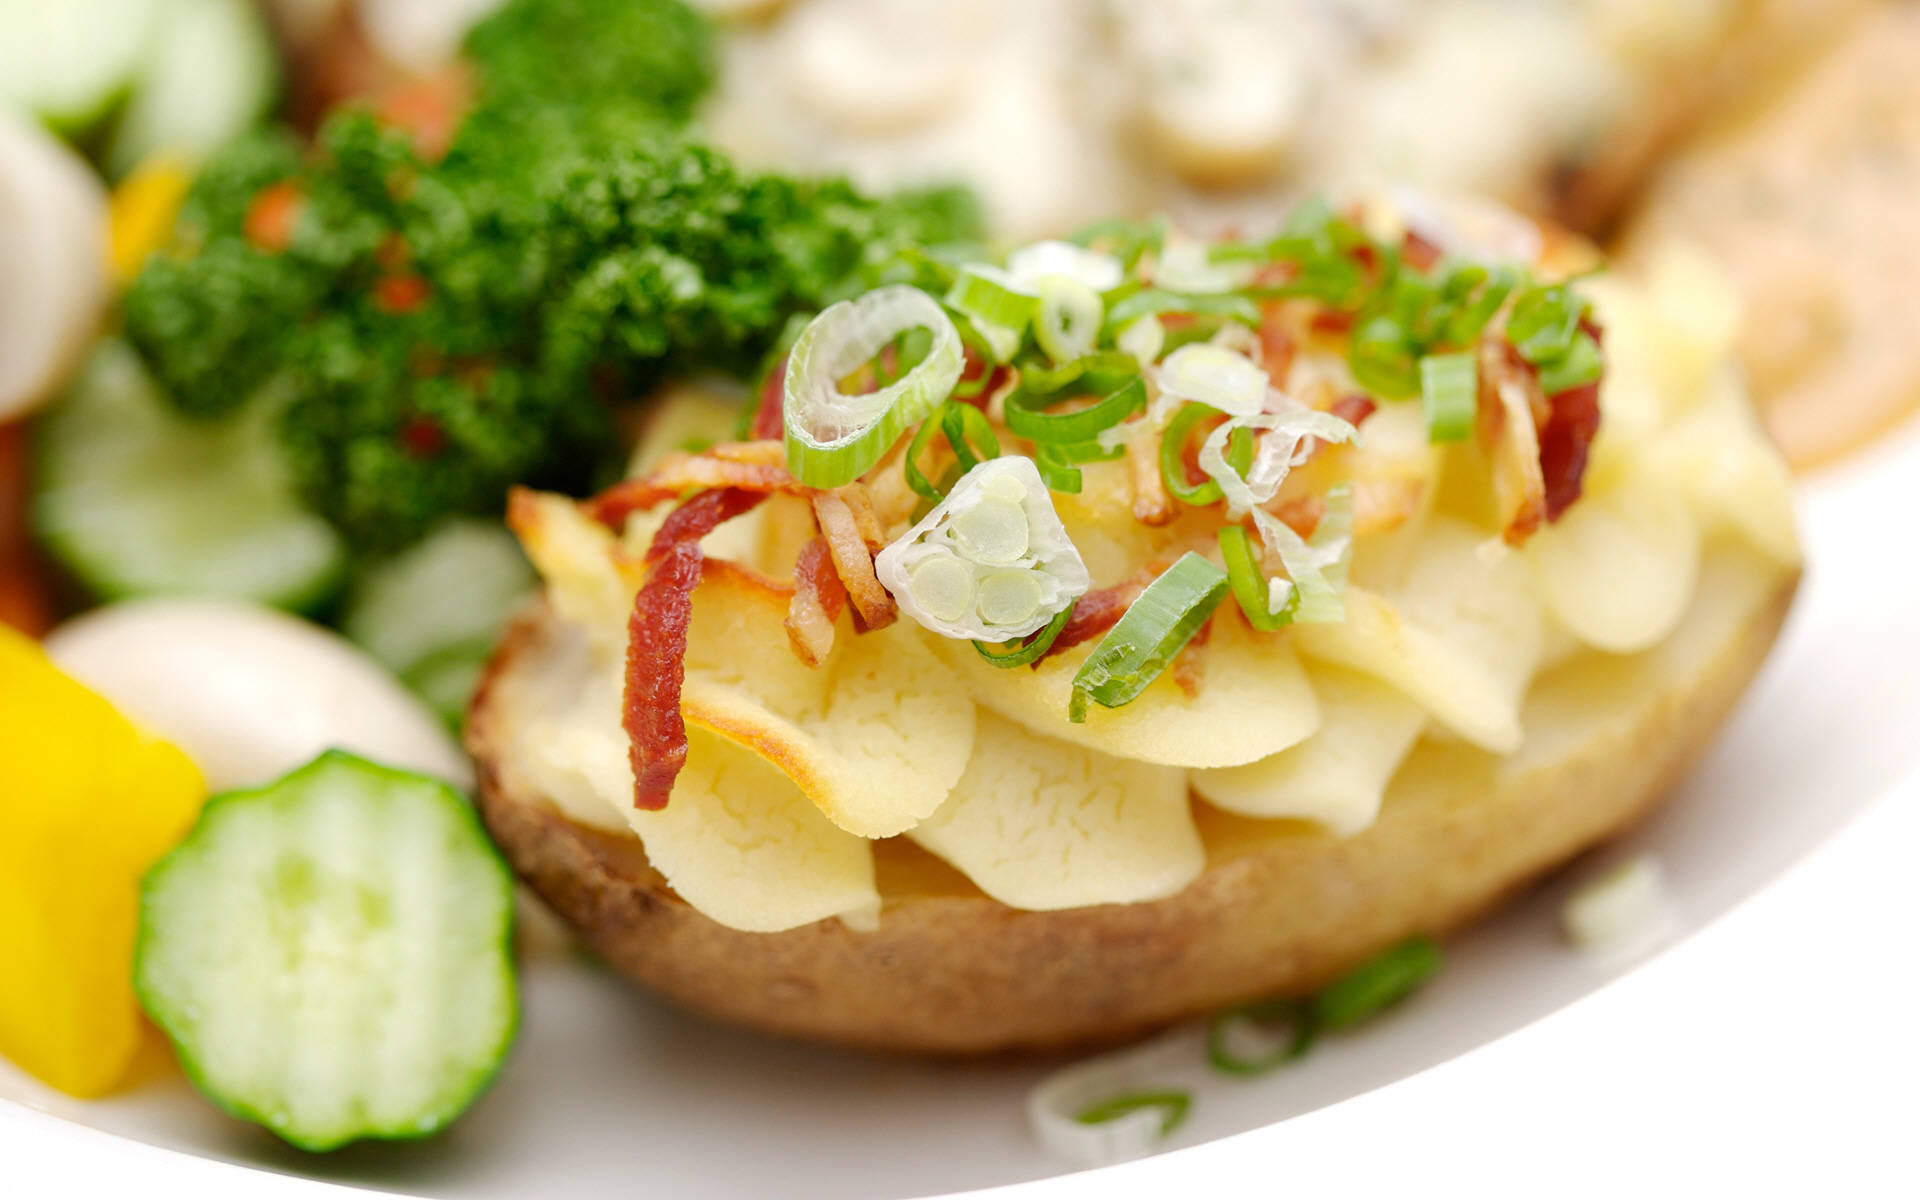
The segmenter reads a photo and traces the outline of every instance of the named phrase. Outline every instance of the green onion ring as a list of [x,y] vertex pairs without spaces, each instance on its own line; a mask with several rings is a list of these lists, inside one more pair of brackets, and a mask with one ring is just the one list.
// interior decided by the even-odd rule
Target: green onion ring
[[[908,426],[924,419],[951,392],[961,373],[963,356],[958,332],[943,308],[923,291],[895,284],[829,307],[808,325],[795,344],[786,368],[784,413],[788,471],[808,488],[833,488],[849,483],[873,466]],[[871,359],[901,334],[923,326],[933,337],[926,356],[899,380],[875,392],[850,395],[841,391],[837,382]]]
[[1311,1020],[1322,1029],[1335,1030],[1350,1027],[1375,1015],[1405,998],[1428,980],[1442,964],[1440,948],[1432,939],[1418,934],[1385,951],[1323,989],[1311,1002]]
[[999,457],[1001,451],[998,441],[987,418],[978,408],[966,403],[948,401],[942,406],[937,415],[945,435],[964,473],[983,461]]
[[[1201,507],[1220,502],[1224,496],[1219,482],[1209,477],[1198,484],[1190,482],[1186,471],[1185,454],[1186,444],[1195,425],[1208,417],[1224,415],[1209,406],[1196,402],[1189,402],[1183,406],[1169,423],[1161,438],[1159,461],[1163,481],[1170,495],[1186,504]],[[1254,451],[1251,430],[1239,428],[1229,435],[1228,460],[1242,476],[1250,469]]]
[[[1317,1037],[1319,1028],[1307,1003],[1285,999],[1271,999],[1247,1004],[1216,1014],[1207,1024],[1206,1053],[1209,1064],[1220,1073],[1242,1077],[1258,1077],[1300,1059],[1309,1051]],[[1233,1054],[1228,1044],[1232,1024],[1236,1021],[1270,1024],[1284,1022],[1291,1027],[1291,1036],[1270,1053],[1256,1058],[1242,1058]]]
[[1131,702],[1154,681],[1206,623],[1230,589],[1226,572],[1191,550],[1166,571],[1153,580],[1107,633],[1074,675],[1068,720],[1082,724],[1086,719],[1089,700],[1111,710]]
[[1157,289],[1147,289],[1117,301],[1106,314],[1106,326],[1113,329],[1124,328],[1142,317],[1170,313],[1222,317],[1257,329],[1261,323],[1261,313],[1254,301],[1243,294],[1186,294]]
[[1474,426],[1478,400],[1478,373],[1475,353],[1468,351],[1450,354],[1426,356],[1420,360],[1421,393],[1429,441],[1436,444],[1461,441],[1467,438]]
[[1071,617],[1076,604],[1070,604],[1053,617],[1047,626],[1011,651],[1003,652],[992,649],[985,643],[975,640],[973,645],[981,657],[996,667],[1011,668],[1028,665],[1036,661],[1048,651]]
[[1091,1104],[1074,1115],[1075,1122],[1085,1125],[1096,1125],[1108,1123],[1145,1109],[1160,1109],[1162,1113],[1160,1135],[1164,1138],[1176,1130],[1185,1120],[1190,1110],[1192,1098],[1189,1092],[1181,1090],[1130,1092]]
[[1007,397],[1004,406],[1004,420],[1011,432],[1037,443],[1083,443],[1095,440],[1101,432],[1119,423],[1146,405],[1146,387],[1142,377],[1136,372],[1124,383],[1091,406],[1067,413],[1056,414],[1044,412],[1045,407],[1067,397],[1038,395],[1020,387]]
[[[1251,536],[1242,525],[1229,525],[1218,532],[1217,541],[1225,562],[1232,594],[1249,624],[1258,632],[1274,632],[1290,623],[1294,608],[1292,601],[1276,612],[1270,605],[1270,586],[1261,569]],[[1290,592],[1290,598],[1298,598],[1298,589]]]
[[1067,362],[1089,353],[1095,348],[1101,331],[1104,305],[1099,293],[1085,283],[1068,276],[1054,275],[1039,281],[1039,309],[1033,323],[1034,339],[1055,362]]

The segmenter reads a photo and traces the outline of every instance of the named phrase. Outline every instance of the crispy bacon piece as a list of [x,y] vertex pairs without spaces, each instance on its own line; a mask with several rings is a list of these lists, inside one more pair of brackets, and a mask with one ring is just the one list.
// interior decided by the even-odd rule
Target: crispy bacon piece
[[784,434],[784,379],[786,371],[787,358],[783,356],[769,372],[762,386],[758,406],[751,428],[752,435],[758,439],[781,439]]
[[1377,404],[1370,396],[1358,393],[1350,393],[1340,397],[1329,406],[1329,412],[1355,426],[1359,426],[1377,410]]
[[704,558],[698,542],[723,523],[748,511],[765,499],[762,494],[726,488],[697,495],[670,514],[656,534],[642,561],[651,569],[635,600],[630,619],[623,702],[623,726],[628,736],[630,762],[635,779],[635,806],[655,812],[666,806],[674,781],[685,763],[688,748],[686,730],[680,707],[693,593],[700,580]]
[[1174,682],[1189,700],[1198,698],[1203,685],[1208,644],[1213,626],[1208,620],[1176,655],[1169,668],[1169,672]]
[[[650,474],[620,482],[585,503],[590,517],[618,532],[633,513],[645,511],[692,491],[737,490],[763,495],[775,493],[804,494],[808,491],[779,466],[762,462],[724,457],[717,451],[699,455],[680,453],[667,456]],[[757,442],[736,444],[742,454],[763,444]]]
[[1176,518],[1178,511],[1167,489],[1159,465],[1159,435],[1152,430],[1149,422],[1141,422],[1142,428],[1126,443],[1126,459],[1132,494],[1131,512],[1137,521],[1150,526],[1165,526]]
[[1498,521],[1507,545],[1519,546],[1537,530],[1545,514],[1546,504],[1537,422],[1546,405],[1533,372],[1502,339],[1487,339],[1481,343],[1479,358],[1479,387],[1476,427],[1478,441],[1490,464]]
[[848,594],[834,567],[829,546],[824,537],[816,537],[802,548],[796,561],[794,594],[789,606],[785,627],[796,655],[810,667],[820,667],[833,647],[836,622],[848,603]]
[[1079,598],[1070,617],[1048,649],[1035,664],[1076,645],[1102,635],[1115,624],[1150,582],[1160,572],[1149,569],[1110,587],[1089,591]]
[[[860,631],[865,632],[885,627],[896,619],[897,613],[891,596],[879,582],[874,571],[873,555],[878,540],[870,543],[862,526],[871,522],[872,510],[857,486],[811,494],[816,519],[831,556],[836,573],[846,589]],[[866,520],[855,508],[856,503],[864,509]]]
[[1402,259],[1417,270],[1425,271],[1437,264],[1442,256],[1441,248],[1414,230],[1408,229],[1403,237],[1402,248]]
[[1273,302],[1263,310],[1259,336],[1261,365],[1277,388],[1282,386],[1290,370],[1297,347],[1294,338],[1286,326],[1284,306]]
[[1559,393],[1548,399],[1552,414],[1539,432],[1541,469],[1545,492],[1545,514],[1547,522],[1555,522],[1580,497],[1591,444],[1600,426],[1599,387],[1597,382]]

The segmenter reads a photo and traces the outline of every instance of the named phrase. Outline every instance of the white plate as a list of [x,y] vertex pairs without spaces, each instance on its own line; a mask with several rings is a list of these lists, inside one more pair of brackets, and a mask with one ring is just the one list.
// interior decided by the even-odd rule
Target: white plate
[[[144,1195],[249,1196],[327,1192],[182,1155],[423,1196],[480,1197],[673,1195],[894,1198],[1016,1183],[1062,1172],[1028,1139],[1020,1099],[1045,1068],[1019,1065],[930,1066],[776,1043],[708,1025],[637,997],[605,972],[562,957],[532,963],[526,976],[527,1030],[501,1083],[450,1135],[424,1145],[362,1146],[321,1159],[304,1157],[218,1115],[173,1080],[98,1104],[59,1098],[0,1066],[0,1164],[0,1182],[15,1182],[29,1157],[61,1165],[62,1179],[136,1182]],[[1206,1078],[1174,1147],[1197,1145],[1313,1114],[1251,1137],[1120,1169],[1119,1181],[1211,1177],[1209,1163],[1268,1162],[1274,1188],[1327,1168],[1333,1146],[1403,1146],[1509,1144],[1510,1125],[1591,1101],[1591,1078],[1571,1071],[1601,1047],[1653,1047],[1628,1078],[1708,1106],[1751,1101],[1756,1087],[1785,1089],[1775,1110],[1793,1113],[1791,1077],[1714,1075],[1707,1064],[1661,1081],[1662,1049],[1696,1044],[1687,1032],[1660,1024],[1665,1009],[1712,1024],[1690,1003],[1702,986],[1687,973],[1714,938],[1689,946],[1518,1037],[1499,1040],[1598,989],[1621,972],[1566,950],[1554,931],[1561,881],[1449,945],[1449,969],[1408,1006],[1362,1032],[1325,1043],[1301,1066],[1254,1082]],[[1803,515],[1811,562],[1800,602],[1774,660],[1677,802],[1611,855],[1646,849],[1666,866],[1682,935],[1696,931],[1773,880],[1890,791],[1920,754],[1920,565],[1910,532],[1920,476],[1920,423],[1807,487]],[[1726,994],[1762,1005],[1791,993],[1759,977]],[[1853,844],[1863,872],[1891,859],[1879,838]],[[1060,1183],[1062,1193],[1102,1188],[1121,1186],[1105,1173]],[[1498,1125],[1462,1124],[1457,1106],[1471,1096]],[[1875,928],[1864,914],[1828,922],[1837,933]],[[1834,1010],[1847,1014],[1847,979],[1833,980]],[[1849,1028],[1870,1044],[1897,1031]],[[1807,1022],[1808,1014],[1778,1008],[1780,1022]],[[158,1155],[102,1133],[178,1152]],[[1905,914],[1920,890],[1907,872]],[[1446,1069],[1408,1078],[1482,1046]],[[1782,1038],[1821,1036],[1790,1025]],[[1887,1023],[1895,1009],[1865,1007]]]

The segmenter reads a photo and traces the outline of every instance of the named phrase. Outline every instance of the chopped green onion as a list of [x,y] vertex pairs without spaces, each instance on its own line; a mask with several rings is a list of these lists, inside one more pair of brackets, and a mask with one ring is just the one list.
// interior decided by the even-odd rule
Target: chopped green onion
[[1270,382],[1267,372],[1245,355],[1219,345],[1200,343],[1180,347],[1158,365],[1156,379],[1163,394],[1179,399],[1199,402],[1231,416],[1245,416],[1261,411]]
[[1182,238],[1169,241],[1162,249],[1154,271],[1154,283],[1164,290],[1180,293],[1214,295],[1238,291],[1251,282],[1254,266],[1240,262],[1212,258],[1206,243]]
[[1477,409],[1478,379],[1475,353],[1469,352],[1427,356],[1420,361],[1421,391],[1429,441],[1436,444],[1464,440],[1472,430]]
[[1071,242],[1054,240],[1035,243],[1013,251],[1007,259],[1007,275],[1018,285],[1031,291],[1040,290],[1048,278],[1066,278],[1082,284],[1096,293],[1104,293],[1120,285],[1125,275],[1125,268],[1121,260],[1113,255],[1089,249]]
[[1442,959],[1439,947],[1430,937],[1415,936],[1392,947],[1322,990],[1312,1001],[1311,1018],[1320,1027],[1331,1030],[1347,1028],[1378,1014],[1418,989],[1439,969]]
[[1448,345],[1469,346],[1477,341],[1487,325],[1519,283],[1520,273],[1512,267],[1499,266],[1485,270],[1484,282],[1480,284],[1477,295],[1454,311],[1447,323],[1443,339]]
[[1527,362],[1538,364],[1553,361],[1565,355],[1572,345],[1585,309],[1585,303],[1565,284],[1531,288],[1519,295],[1508,318],[1505,336]]
[[[1191,482],[1186,468],[1185,451],[1193,429],[1201,421],[1222,414],[1203,403],[1191,402],[1184,405],[1168,424],[1161,438],[1159,460],[1163,483],[1172,497],[1186,504],[1201,507],[1220,502],[1223,495],[1221,483],[1212,477],[1197,483]],[[1250,468],[1253,457],[1252,433],[1246,427],[1237,427],[1229,439],[1228,457],[1242,473]]]
[[1156,289],[1146,289],[1115,302],[1107,313],[1106,322],[1110,328],[1123,328],[1144,317],[1172,313],[1220,317],[1258,328],[1261,322],[1259,307],[1247,296],[1236,294],[1185,294]]
[[1139,374],[1138,366],[1130,356],[1115,350],[1100,350],[1056,366],[1034,362],[1021,364],[1019,368],[1021,389],[1030,393],[1063,393],[1070,386],[1079,384],[1079,393],[1098,392],[1103,394],[1116,389]]
[[1602,376],[1604,365],[1597,342],[1584,331],[1576,336],[1565,355],[1539,366],[1539,381],[1542,393],[1550,397],[1571,389],[1593,383]]
[[1147,393],[1142,377],[1137,374],[1092,405],[1066,413],[1049,413],[1044,408],[1067,398],[1058,394],[1040,395],[1018,388],[1007,396],[1004,406],[1004,419],[1009,430],[1017,435],[1039,443],[1075,444],[1094,441],[1103,431],[1118,424],[1145,406]]
[[1023,331],[1039,310],[1036,291],[1023,287],[1008,273],[990,265],[969,264],[962,268],[945,297],[945,302],[962,313],[981,322],[1015,332]]
[[1099,643],[1074,676],[1068,718],[1075,723],[1085,722],[1089,700],[1109,709],[1127,705],[1151,684],[1206,623],[1229,589],[1226,572],[1191,550],[1150,583]]
[[1079,467],[1051,453],[1047,447],[1041,445],[1036,452],[1034,461],[1041,478],[1051,492],[1065,494],[1079,494],[1083,488],[1083,474]]
[[1156,216],[1143,222],[1120,219],[1110,219],[1090,225],[1073,234],[1068,240],[1082,247],[1100,246],[1117,256],[1126,270],[1131,270],[1145,252],[1157,252],[1167,237],[1169,224],[1165,216]]
[[[1357,427],[1327,411],[1297,409],[1235,418],[1211,432],[1200,448],[1197,460],[1202,471],[1219,486],[1230,517],[1236,517],[1273,498],[1309,438],[1316,438],[1333,444],[1358,440]],[[1254,430],[1267,430],[1260,442],[1257,455],[1235,454],[1243,439],[1251,439]]]
[[1060,520],[1034,461],[1016,455],[983,461],[959,479],[952,491],[901,537],[875,556],[875,573],[906,614],[927,629],[947,637],[998,643],[1026,637],[1041,630],[1085,592],[1090,582],[1086,568]]
[[1130,356],[1144,368],[1159,358],[1165,346],[1166,332],[1164,325],[1154,316],[1149,315],[1138,319],[1123,328],[1116,337],[1116,348]]
[[1352,485],[1343,484],[1331,489],[1325,497],[1323,512],[1311,539],[1302,539],[1294,530],[1262,508],[1251,511],[1267,548],[1279,556],[1297,595],[1292,601],[1296,623],[1338,623],[1345,618],[1345,587],[1351,549],[1353,514]]
[[1370,391],[1389,399],[1405,399],[1419,392],[1418,349],[1405,327],[1394,317],[1382,314],[1365,319],[1354,329],[1349,347],[1349,364],[1356,380]]
[[[963,356],[958,331],[943,309],[925,293],[906,285],[891,285],[830,307],[813,320],[795,343],[786,369],[784,410],[787,466],[795,478],[810,488],[834,488],[853,481],[873,465],[910,425],[920,421],[951,393],[960,376]],[[929,329],[932,339],[924,358],[896,382],[867,394],[847,394],[838,384],[902,334],[917,327]]]
[[1221,529],[1217,535],[1217,541],[1225,562],[1231,591],[1248,622],[1258,632],[1274,632],[1290,623],[1299,592],[1288,588],[1288,601],[1278,606],[1272,604],[1272,590],[1263,572],[1250,533],[1241,525],[1231,525]]
[[1159,1090],[1123,1094],[1087,1106],[1076,1114],[1074,1120],[1083,1125],[1106,1124],[1140,1111],[1158,1109],[1161,1113],[1160,1136],[1167,1137],[1184,1123],[1191,1106],[1192,1094],[1183,1090]]
[[1000,446],[989,421],[981,410],[969,404],[949,401],[937,412],[943,431],[963,471],[969,471],[982,462],[1000,456]]
[[[1246,1077],[1263,1075],[1302,1058],[1308,1051],[1317,1037],[1318,1027],[1307,1004],[1287,999],[1273,999],[1247,1004],[1215,1015],[1207,1024],[1206,1051],[1209,1064],[1224,1074]],[[1236,1034],[1247,1028],[1284,1023],[1289,1035],[1262,1052],[1248,1054],[1235,1046]]]
[[980,656],[996,667],[1009,668],[1030,665],[1046,653],[1070,619],[1074,606],[1070,604],[1053,617],[1047,626],[1010,651],[997,650],[976,639],[973,644]]
[[1097,291],[1077,279],[1060,275],[1050,275],[1039,281],[1039,305],[1034,324],[1035,338],[1041,348],[1057,363],[1069,362],[1091,352],[1097,343],[1101,330],[1104,305]]

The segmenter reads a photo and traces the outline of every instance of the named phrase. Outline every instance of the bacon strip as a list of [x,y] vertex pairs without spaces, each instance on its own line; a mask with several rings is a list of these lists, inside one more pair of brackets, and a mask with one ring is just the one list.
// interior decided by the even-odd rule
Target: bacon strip
[[811,493],[816,519],[831,556],[837,574],[848,594],[860,631],[865,632],[885,627],[893,622],[897,615],[892,598],[878,581],[873,564],[873,548],[863,535],[861,519],[844,494],[855,489]]
[[[690,492],[714,490],[739,490],[762,495],[776,493],[804,494],[806,490],[781,467],[752,461],[737,461],[710,454],[695,455],[679,453],[666,457],[655,470],[644,476],[622,481],[586,502],[586,511],[595,520],[617,531],[623,528],[628,517],[637,512],[645,511]],[[737,444],[742,447],[759,447],[758,442]]]
[[1158,572],[1148,570],[1107,588],[1092,590],[1081,596],[1075,605],[1073,613],[1048,649],[1034,665],[1073,646],[1102,635],[1118,621]]
[[785,627],[796,655],[810,667],[820,667],[832,649],[836,624],[848,601],[848,592],[834,568],[828,543],[824,537],[815,537],[799,551],[795,571],[795,591],[789,606]]
[[1169,668],[1169,672],[1174,682],[1189,700],[1197,699],[1203,686],[1208,644],[1213,626],[1209,619],[1176,655]]
[[1548,399],[1552,412],[1540,433],[1540,461],[1545,491],[1545,514],[1548,522],[1555,522],[1581,496],[1591,443],[1600,426],[1599,387],[1597,382],[1556,394]]
[[758,439],[781,439],[784,434],[784,379],[786,371],[787,359],[784,355],[772,368],[762,386],[759,403],[751,428],[752,435]]
[[623,726],[629,738],[629,757],[635,780],[635,806],[654,812],[664,808],[688,753],[686,728],[680,707],[693,593],[701,578],[704,557],[698,542],[721,524],[754,508],[765,496],[740,489],[725,489],[698,494],[667,516],[642,559],[652,570],[636,595],[630,619],[623,698]]
[[1521,546],[1539,527],[1545,512],[1545,491],[1537,430],[1538,414],[1546,408],[1534,373],[1503,340],[1489,339],[1481,343],[1479,361],[1479,389],[1476,428],[1479,443],[1490,459],[1498,519],[1507,545]]

